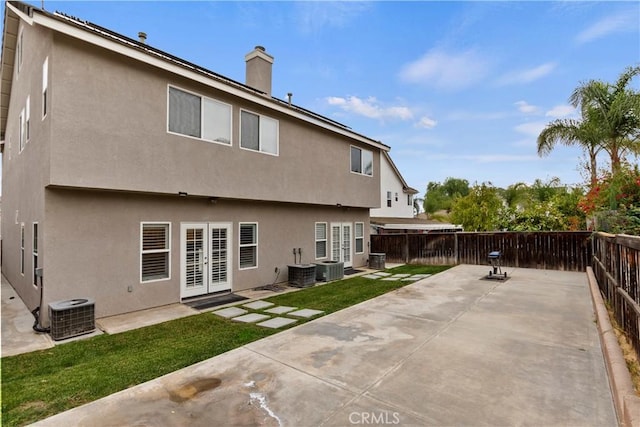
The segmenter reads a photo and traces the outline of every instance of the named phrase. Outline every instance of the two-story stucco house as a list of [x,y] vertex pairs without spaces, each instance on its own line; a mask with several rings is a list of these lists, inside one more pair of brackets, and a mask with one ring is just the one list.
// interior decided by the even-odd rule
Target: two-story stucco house
[[[138,39],[129,38],[93,24],[17,2],[8,2],[5,9],[1,65],[1,118],[3,205],[2,238],[3,247],[2,272],[31,310],[38,305],[42,286],[44,308],[49,302],[82,297],[94,297],[97,318],[164,305],[214,293],[243,290],[287,280],[287,265],[296,261],[310,263],[334,259],[352,267],[364,266],[368,260],[369,212],[380,205],[380,165],[389,147],[324,117],[271,96],[273,57],[260,46],[246,55],[246,84],[239,83],[159,50]],[[42,268],[42,284],[35,273]]]

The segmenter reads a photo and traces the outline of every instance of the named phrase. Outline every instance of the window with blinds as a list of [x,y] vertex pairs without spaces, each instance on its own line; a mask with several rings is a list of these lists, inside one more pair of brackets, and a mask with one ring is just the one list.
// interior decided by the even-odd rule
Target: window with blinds
[[278,121],[268,117],[242,110],[241,112],[240,137],[240,141],[241,148],[262,152],[275,155],[278,155]]
[[360,222],[356,222],[355,225],[355,252],[358,253],[364,253],[364,223]]
[[257,236],[258,228],[258,223],[240,223],[239,238],[240,239],[239,246],[239,269],[245,269],[257,267],[257,254],[258,240]]
[[231,105],[170,86],[168,98],[168,131],[174,133],[213,142],[231,145],[231,128],[232,114]]
[[315,243],[316,259],[321,259],[327,257],[327,223],[315,223]]
[[141,282],[147,282],[166,279],[170,279],[170,223],[141,223]]

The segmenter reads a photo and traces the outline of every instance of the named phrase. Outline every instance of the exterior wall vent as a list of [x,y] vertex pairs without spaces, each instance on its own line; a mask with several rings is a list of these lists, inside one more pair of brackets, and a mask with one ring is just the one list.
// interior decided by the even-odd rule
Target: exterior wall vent
[[50,333],[53,340],[60,340],[92,332],[95,330],[95,301],[90,298],[79,298],[70,300],[58,301],[49,303]]

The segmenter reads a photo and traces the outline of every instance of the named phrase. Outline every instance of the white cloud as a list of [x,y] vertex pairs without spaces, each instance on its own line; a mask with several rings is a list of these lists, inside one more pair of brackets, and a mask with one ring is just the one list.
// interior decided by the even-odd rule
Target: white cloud
[[537,138],[543,129],[546,127],[547,123],[545,122],[527,122],[519,125],[515,126],[514,130],[520,133],[527,135],[532,136]]
[[638,31],[638,12],[634,9],[630,9],[607,16],[596,22],[581,32],[575,37],[575,41],[581,44],[589,42],[606,36],[610,34],[633,31]]
[[533,68],[523,70],[513,71],[505,74],[498,78],[497,83],[501,85],[524,84],[533,82],[548,75],[556,68],[556,64],[552,62],[549,62]]
[[526,101],[518,101],[513,104],[517,106],[519,111],[523,113],[534,113],[538,111],[538,107],[535,106],[527,103]]
[[573,106],[569,105],[557,105],[550,110],[545,113],[545,116],[555,118],[563,118],[575,114],[576,110]]
[[350,96],[346,98],[340,97],[329,97],[325,99],[329,105],[337,106],[345,111],[366,117],[380,120],[391,119],[407,120],[412,119],[414,115],[410,108],[403,106],[394,106],[384,107],[375,97],[371,97],[364,99],[354,96]]
[[457,53],[449,53],[433,49],[420,58],[403,66],[399,74],[400,79],[405,82],[427,85],[442,89],[453,90],[468,87],[481,80],[488,74],[489,64],[486,59],[473,50]]
[[430,129],[434,128],[437,124],[437,121],[429,117],[425,116],[424,116],[416,123],[416,127]]
[[295,7],[292,19],[300,32],[306,34],[316,32],[324,28],[329,28],[333,27],[338,28],[344,27],[361,15],[364,12],[370,8],[370,4],[366,2],[295,2]]

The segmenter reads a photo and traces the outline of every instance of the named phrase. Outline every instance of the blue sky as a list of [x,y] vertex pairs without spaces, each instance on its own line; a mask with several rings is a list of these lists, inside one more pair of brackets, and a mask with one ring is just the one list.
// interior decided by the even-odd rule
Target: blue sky
[[[514,183],[557,177],[567,184],[579,184],[586,181],[578,166],[585,160],[579,149],[560,147],[546,158],[537,157],[536,138],[541,129],[553,119],[576,116],[566,99],[580,82],[597,79],[614,82],[625,67],[640,64],[640,2],[430,2],[172,2],[65,2],[44,0],[45,10],[68,13],[136,39],[138,31],[146,31],[148,44],[244,83],[244,55],[260,44],[275,58],[273,73],[273,95],[284,100],[291,91],[294,103],[350,126],[354,130],[391,146],[391,156],[410,186],[423,193],[429,181],[442,181],[449,176],[505,187]],[[632,86],[640,88],[640,78]]]

